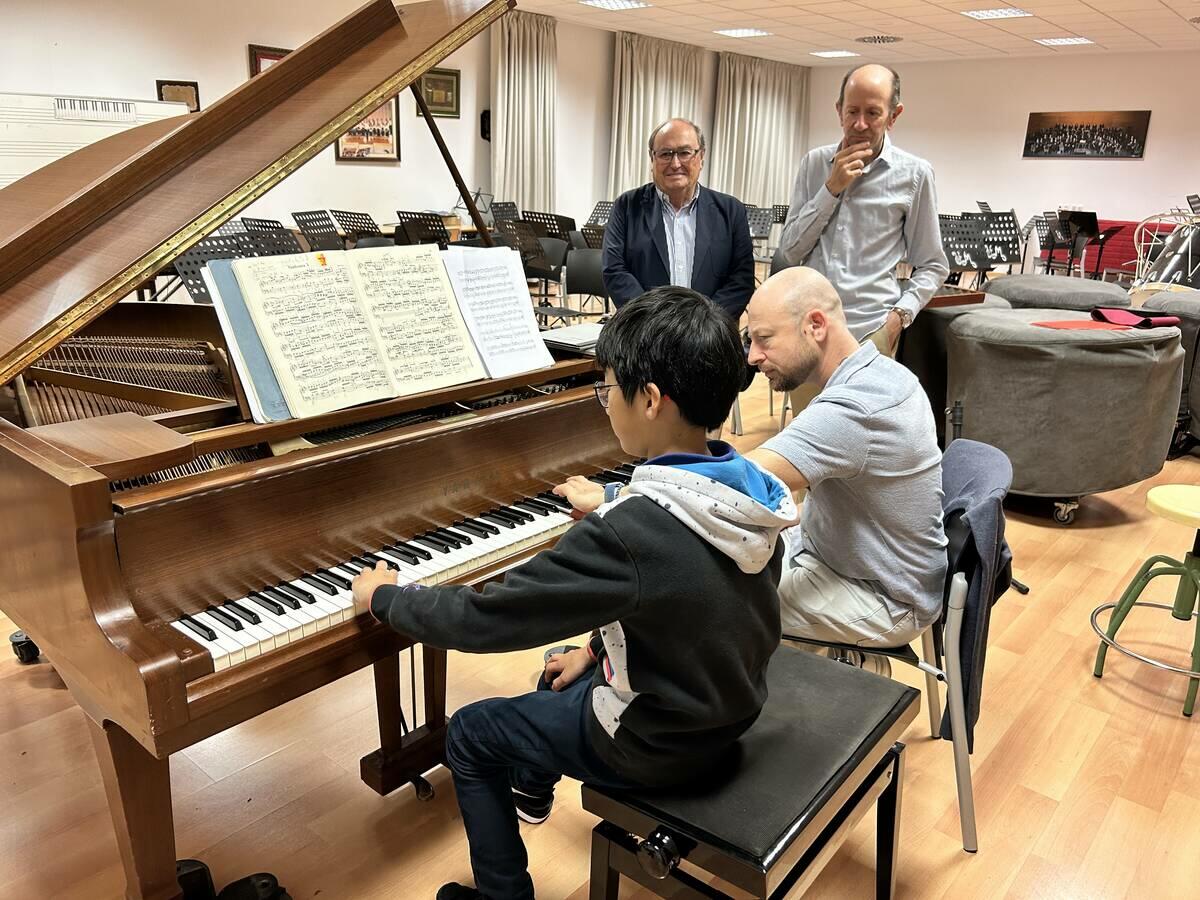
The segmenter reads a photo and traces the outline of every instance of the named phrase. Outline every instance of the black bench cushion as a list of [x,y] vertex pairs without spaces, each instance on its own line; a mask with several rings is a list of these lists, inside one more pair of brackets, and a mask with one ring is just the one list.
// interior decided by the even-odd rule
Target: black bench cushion
[[[810,818],[874,749],[886,733],[919,698],[918,690],[812,653],[781,647],[773,656],[768,671],[769,698],[758,720],[736,745],[731,764],[703,782],[665,790],[618,791],[588,785],[589,789],[639,812],[678,833],[762,865],[776,857],[799,829],[794,827]],[[583,805],[591,810],[585,790]]]

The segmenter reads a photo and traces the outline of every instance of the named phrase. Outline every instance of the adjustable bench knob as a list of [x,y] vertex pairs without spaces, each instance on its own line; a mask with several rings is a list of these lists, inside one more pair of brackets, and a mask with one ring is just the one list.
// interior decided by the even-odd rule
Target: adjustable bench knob
[[671,834],[660,827],[655,829],[647,838],[639,842],[637,848],[637,857],[644,871],[653,878],[661,880],[667,878],[680,861],[680,853],[676,840]]

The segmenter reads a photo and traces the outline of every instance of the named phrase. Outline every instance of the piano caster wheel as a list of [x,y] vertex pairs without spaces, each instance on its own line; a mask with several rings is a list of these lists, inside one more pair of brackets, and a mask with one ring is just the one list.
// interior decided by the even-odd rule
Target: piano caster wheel
[[646,838],[637,844],[637,858],[643,870],[653,878],[660,880],[666,879],[679,862],[680,854],[678,846],[673,836],[662,828],[657,828]]
[[192,859],[185,859],[176,861],[176,876],[183,893],[182,900],[216,900],[217,895],[208,865],[198,860]]
[[22,664],[31,664],[36,662],[40,655],[40,650],[34,641],[27,636],[23,631],[16,631],[10,635],[9,639],[13,653]]
[[416,795],[419,800],[427,802],[432,800],[435,795],[435,791],[432,785],[422,776],[418,776],[412,780]]
[[217,900],[292,900],[286,889],[280,886],[277,878],[269,873],[258,873],[238,880],[227,885],[218,895]]

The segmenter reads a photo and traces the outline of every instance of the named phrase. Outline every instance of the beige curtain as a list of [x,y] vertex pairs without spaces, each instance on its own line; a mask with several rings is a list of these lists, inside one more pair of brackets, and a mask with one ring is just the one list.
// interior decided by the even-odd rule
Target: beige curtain
[[700,112],[701,63],[704,51],[697,47],[624,32],[619,32],[615,39],[612,138],[609,177],[609,197],[614,200],[622,192],[650,181],[650,167],[646,142],[651,130],[667,118],[680,117],[696,121]]
[[719,61],[712,144],[708,154],[713,187],[737,197],[746,203],[762,207],[788,203],[800,160],[807,148],[807,104],[808,68],[726,52],[721,52]]
[[514,201],[520,210],[551,211],[554,194],[554,151],[556,84],[556,22],[553,18],[513,10],[500,19],[491,29],[492,85],[492,183],[495,200]]

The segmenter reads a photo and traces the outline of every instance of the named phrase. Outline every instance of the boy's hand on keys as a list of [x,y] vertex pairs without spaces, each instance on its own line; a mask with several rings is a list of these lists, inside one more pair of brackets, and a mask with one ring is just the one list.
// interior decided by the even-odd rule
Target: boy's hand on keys
[[563,497],[580,513],[587,514],[598,508],[604,501],[604,487],[580,475],[569,476],[565,482],[554,487],[552,492]]
[[544,677],[554,691],[561,691],[575,681],[595,664],[585,647],[575,649],[568,652],[553,655],[546,663]]
[[376,564],[375,569],[365,568],[352,580],[352,587],[354,606],[356,615],[370,614],[371,599],[376,588],[385,584],[393,585],[397,584],[396,572],[388,569],[385,563],[381,561]]

